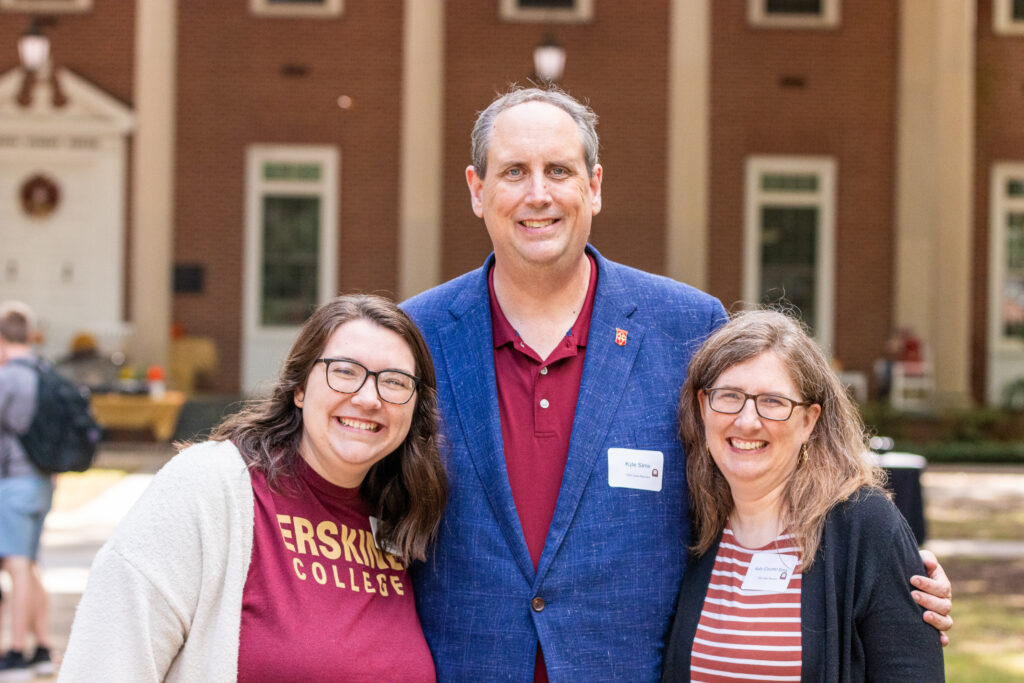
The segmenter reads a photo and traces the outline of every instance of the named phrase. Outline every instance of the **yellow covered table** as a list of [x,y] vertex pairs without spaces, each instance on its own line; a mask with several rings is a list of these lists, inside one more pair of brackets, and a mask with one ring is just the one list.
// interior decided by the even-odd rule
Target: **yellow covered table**
[[96,419],[104,428],[125,429],[150,429],[158,441],[169,441],[173,436],[179,415],[185,400],[185,394],[180,391],[166,391],[162,398],[154,399],[144,394],[123,394],[115,393],[93,394],[91,398],[91,405]]

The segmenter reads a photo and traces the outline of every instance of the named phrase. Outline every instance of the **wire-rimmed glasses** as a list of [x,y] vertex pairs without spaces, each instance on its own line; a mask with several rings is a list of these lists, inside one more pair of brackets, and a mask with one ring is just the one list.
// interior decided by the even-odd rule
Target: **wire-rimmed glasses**
[[368,377],[373,376],[377,395],[382,401],[397,405],[404,405],[410,401],[421,379],[403,371],[391,369],[372,371],[357,361],[343,358],[318,358],[314,363],[325,363],[327,385],[333,390],[345,394],[353,394],[359,391],[365,383]]

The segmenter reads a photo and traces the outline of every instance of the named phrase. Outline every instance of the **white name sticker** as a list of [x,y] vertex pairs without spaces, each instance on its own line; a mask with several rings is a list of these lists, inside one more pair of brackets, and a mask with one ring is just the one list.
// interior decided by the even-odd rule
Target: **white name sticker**
[[609,486],[661,492],[662,488],[664,457],[661,451],[640,450],[623,448],[608,448]]
[[741,588],[745,590],[772,592],[780,592],[786,589],[797,564],[797,556],[770,552],[758,552],[753,555],[744,578]]

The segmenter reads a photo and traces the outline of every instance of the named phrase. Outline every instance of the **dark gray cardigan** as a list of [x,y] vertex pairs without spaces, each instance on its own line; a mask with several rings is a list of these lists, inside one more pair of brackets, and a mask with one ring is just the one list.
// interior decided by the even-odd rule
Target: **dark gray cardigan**
[[[827,515],[821,543],[811,570],[803,574],[801,599],[802,681],[944,681],[944,664],[939,632],[922,620],[923,609],[911,599],[909,577],[914,574],[926,574],[911,531],[896,507],[877,491],[863,488],[855,498],[838,506]],[[684,574],[674,622],[665,652],[663,681],[689,681],[691,649],[718,548],[718,542],[703,557],[690,557]]]

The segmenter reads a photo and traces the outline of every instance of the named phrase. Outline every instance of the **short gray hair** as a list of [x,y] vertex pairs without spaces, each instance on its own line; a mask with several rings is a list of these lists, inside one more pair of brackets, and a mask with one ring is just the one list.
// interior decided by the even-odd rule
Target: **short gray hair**
[[26,344],[30,341],[35,325],[34,315],[31,308],[24,302],[10,300],[0,303],[0,336],[4,341],[14,344]]
[[592,178],[598,162],[599,139],[596,130],[598,117],[590,107],[581,103],[560,89],[553,87],[548,89],[515,87],[495,99],[487,108],[478,114],[471,136],[471,148],[472,164],[481,178],[486,176],[487,157],[495,120],[499,114],[508,109],[529,102],[541,102],[555,106],[569,114],[576,124],[579,131],[584,150],[584,159],[588,173]]

